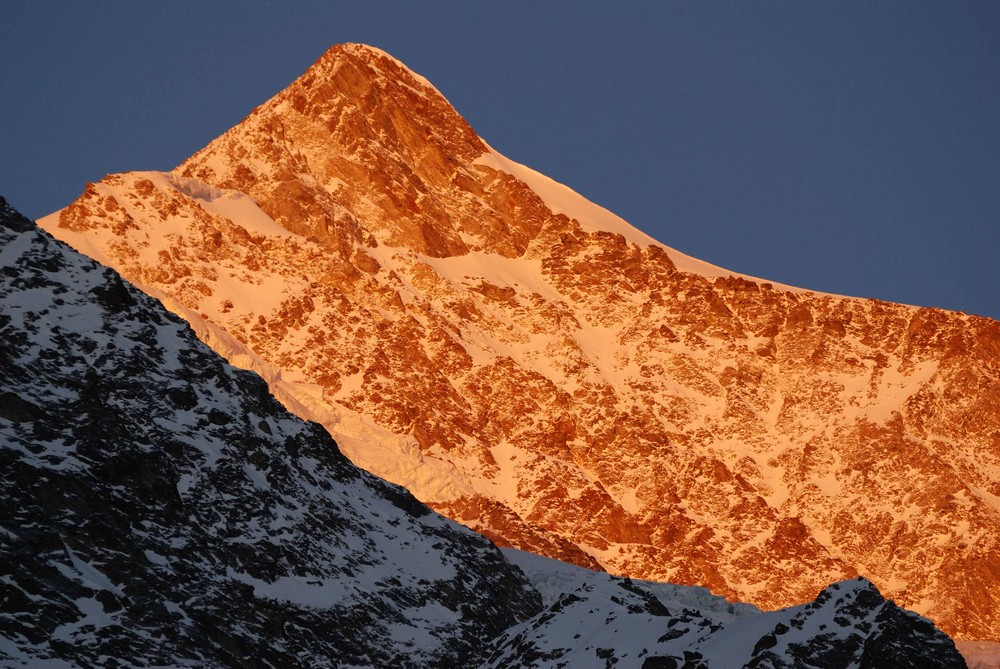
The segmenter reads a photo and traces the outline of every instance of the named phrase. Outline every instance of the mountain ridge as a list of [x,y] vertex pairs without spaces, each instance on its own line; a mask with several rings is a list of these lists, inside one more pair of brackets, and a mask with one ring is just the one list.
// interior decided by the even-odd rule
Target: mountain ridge
[[865,572],[888,595],[928,616],[960,638],[998,638],[997,609],[988,587],[1000,579],[1000,387],[1000,327],[991,319],[792,289],[697,264],[619,227],[603,231],[601,214],[554,211],[531,174],[513,175],[443,98],[393,59],[371,49],[333,47],[302,77],[171,173],[109,175],[68,208],[41,221],[44,228],[97,257],[149,292],[165,296],[203,332],[217,327],[240,349],[280,371],[286,392],[344,442],[352,439],[349,415],[374,425],[382,449],[353,450],[354,460],[407,486],[433,507],[503,543],[642,578],[683,581],[772,608],[806,600],[824,584]]

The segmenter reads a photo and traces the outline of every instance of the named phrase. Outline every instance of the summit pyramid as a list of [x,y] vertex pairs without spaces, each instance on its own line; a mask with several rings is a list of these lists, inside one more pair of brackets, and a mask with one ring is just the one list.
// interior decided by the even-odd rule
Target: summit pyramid
[[334,46],[290,86],[172,171],[113,174],[87,187],[77,201],[39,222],[50,233],[112,268],[190,322],[200,337],[233,363],[258,371],[289,410],[326,426],[352,461],[411,490],[424,503],[502,544],[629,577],[708,586],[713,592],[768,608],[804,603],[829,583],[863,574],[896,603],[921,613],[958,638],[1000,640],[1000,382],[1000,322],[965,314],[810,292],[728,272],[665,246],[567,188],[491,149],[428,81],[379,49],[360,45]]

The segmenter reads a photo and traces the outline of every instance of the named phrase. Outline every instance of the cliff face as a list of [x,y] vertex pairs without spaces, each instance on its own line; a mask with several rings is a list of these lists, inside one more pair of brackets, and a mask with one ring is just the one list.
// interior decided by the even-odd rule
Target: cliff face
[[75,203],[40,222],[48,231],[108,265],[191,321],[200,336],[233,362],[260,371],[287,407],[328,427],[354,462],[407,487],[432,507],[504,544],[633,577],[705,585],[719,593],[770,608],[806,601],[830,582],[863,574],[897,603],[929,616],[950,633],[965,638],[1000,639],[1000,507],[1000,323],[963,314],[819,294],[731,274],[665,247],[575,193],[491,150],[428,82],[375,48],[335,46],[293,84],[172,172],[115,174],[89,186]]

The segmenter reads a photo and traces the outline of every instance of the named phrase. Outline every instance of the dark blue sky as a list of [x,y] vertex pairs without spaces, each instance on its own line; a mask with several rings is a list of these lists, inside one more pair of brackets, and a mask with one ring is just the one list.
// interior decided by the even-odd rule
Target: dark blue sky
[[380,46],[432,81],[495,149],[578,190],[672,247],[729,269],[811,289],[1000,316],[1000,2],[793,2],[469,3],[197,2],[139,3],[0,0],[0,91],[0,193],[32,218],[65,206],[91,181],[113,171],[172,168],[288,84],[335,42],[356,41]]

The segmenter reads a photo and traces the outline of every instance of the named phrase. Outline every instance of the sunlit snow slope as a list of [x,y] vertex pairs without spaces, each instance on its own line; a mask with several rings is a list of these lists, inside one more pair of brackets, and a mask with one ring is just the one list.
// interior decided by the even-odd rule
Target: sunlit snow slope
[[173,171],[111,175],[87,188],[75,203],[40,222],[44,228],[121,273],[192,322],[202,337],[230,360],[261,372],[290,409],[325,424],[355,462],[410,489],[431,506],[504,544],[634,577],[694,584],[767,608],[801,603],[831,582],[862,574],[902,605],[914,608],[961,638],[1000,639],[1000,484],[1000,323],[963,314],[819,294],[731,274],[660,245],[601,207],[489,148],[431,85],[376,48],[335,46],[294,83]]

